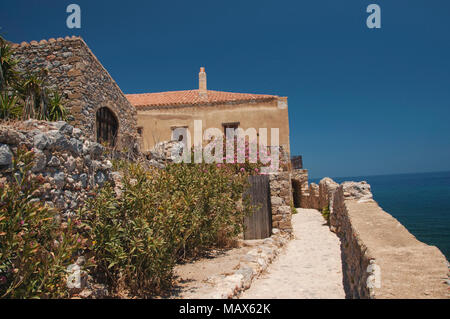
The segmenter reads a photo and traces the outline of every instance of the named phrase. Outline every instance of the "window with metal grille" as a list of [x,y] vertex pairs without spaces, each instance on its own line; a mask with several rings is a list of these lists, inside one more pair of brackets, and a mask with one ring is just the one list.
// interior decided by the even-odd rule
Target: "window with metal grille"
[[101,143],[106,143],[110,146],[116,146],[116,141],[118,130],[118,122],[116,117],[112,111],[105,107],[102,107],[97,111],[96,116],[97,137],[97,141]]

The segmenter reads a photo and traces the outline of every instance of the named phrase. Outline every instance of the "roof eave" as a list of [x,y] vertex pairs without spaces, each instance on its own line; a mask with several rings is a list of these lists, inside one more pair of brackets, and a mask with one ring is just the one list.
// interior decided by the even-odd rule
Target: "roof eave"
[[160,109],[183,108],[203,106],[229,105],[236,105],[248,103],[266,102],[270,102],[279,99],[275,96],[273,97],[263,98],[259,99],[245,100],[223,101],[211,102],[205,102],[185,104],[181,103],[162,104],[154,105],[132,105],[138,110],[145,110]]

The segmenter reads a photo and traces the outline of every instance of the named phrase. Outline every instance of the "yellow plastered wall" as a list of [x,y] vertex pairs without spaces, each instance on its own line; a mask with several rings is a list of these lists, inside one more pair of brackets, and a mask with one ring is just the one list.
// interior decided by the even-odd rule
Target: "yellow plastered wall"
[[255,128],[258,132],[260,128],[267,128],[268,135],[267,139],[269,146],[271,141],[270,128],[279,128],[279,142],[282,147],[290,153],[289,135],[289,124],[287,102],[287,98],[280,97],[280,98],[266,102],[197,106],[161,109],[147,109],[137,108],[138,114],[137,116],[138,126],[142,128],[142,141],[141,150],[146,151],[151,150],[156,143],[171,140],[173,127],[187,127],[190,131],[193,143],[194,137],[194,120],[202,120],[203,131],[208,128],[219,128],[223,133],[223,123],[230,123],[239,122],[239,127],[245,130],[248,128]]

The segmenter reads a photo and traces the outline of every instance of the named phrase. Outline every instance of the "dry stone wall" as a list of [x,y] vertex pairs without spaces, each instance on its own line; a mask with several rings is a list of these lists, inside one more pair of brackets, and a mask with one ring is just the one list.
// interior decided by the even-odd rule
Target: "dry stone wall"
[[293,202],[292,193],[291,176],[291,172],[280,172],[276,174],[272,174],[269,176],[270,184],[271,207],[272,211],[272,224],[273,228],[277,228],[282,231],[291,233],[292,231],[291,216],[292,218],[291,206]]
[[42,182],[42,186],[34,195],[34,201],[41,201],[51,207],[55,207],[61,212],[60,216],[64,219],[75,213],[89,196],[95,186],[102,185],[108,181],[121,181],[117,177],[118,173],[112,171],[112,162],[104,155],[104,146],[89,140],[82,134],[80,129],[72,126],[65,122],[49,122],[29,120],[13,126],[9,125],[0,125],[0,184],[7,183],[11,177],[11,167],[13,156],[19,146],[23,145],[34,152],[34,160],[32,170],[32,174],[39,176]]
[[80,129],[92,138],[96,136],[96,111],[102,107],[107,107],[114,113],[119,123],[118,142],[120,148],[138,148],[137,137],[137,114],[135,109],[126,98],[116,83],[81,38],[75,37],[62,38],[30,42],[14,45],[15,58],[19,60],[19,70],[27,72],[37,72],[43,69],[48,71],[49,88],[56,90],[66,97],[66,107],[71,113],[72,124]]
[[374,257],[369,253],[368,249],[361,240],[356,229],[354,229],[348,214],[347,208],[345,204],[345,198],[358,198],[358,196],[350,197],[348,192],[344,192],[344,187],[342,186],[337,188],[336,192],[333,197],[333,213],[330,212],[330,228],[333,229],[341,240],[341,251],[343,267],[343,277],[345,293],[348,298],[357,299],[366,299],[375,297],[375,293],[374,288],[368,282],[369,276],[376,276],[370,270],[369,265],[373,265],[376,270],[376,262]]
[[334,193],[338,187],[340,185],[339,184],[335,182],[330,178],[327,177],[322,179],[319,183],[318,205],[319,209],[322,209],[326,207],[329,207],[331,213],[332,210]]
[[308,174],[308,169],[293,169],[292,172],[292,183],[295,187],[293,192],[294,200],[298,207],[303,208],[309,208],[309,197]]
[[308,204],[307,205],[309,208],[318,209],[318,210],[323,208],[321,207],[319,207],[319,185],[318,185],[315,183],[311,183],[309,186],[309,195],[306,199]]

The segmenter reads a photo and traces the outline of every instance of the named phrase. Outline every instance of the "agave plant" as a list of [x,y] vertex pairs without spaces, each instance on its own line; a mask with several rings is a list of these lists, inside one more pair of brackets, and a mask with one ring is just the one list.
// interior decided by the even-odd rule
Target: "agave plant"
[[16,70],[16,66],[18,62],[12,56],[13,52],[12,48],[7,41],[0,36],[0,90],[4,90],[8,86],[12,85],[18,78],[18,74]]
[[19,103],[18,101],[18,97],[15,95],[10,95],[6,92],[4,92],[0,94],[0,119],[16,119],[21,117],[22,113],[22,107]]
[[[39,72],[31,73],[22,73],[17,70],[18,61],[13,58],[13,49],[5,39],[0,36],[0,93],[2,94],[1,101],[1,118],[5,118],[20,117],[25,120],[32,118],[42,120],[58,121],[67,119],[67,112],[63,105],[62,97],[58,92],[54,92],[47,89],[47,85],[48,70],[42,68]],[[18,101],[24,102],[21,105]]]
[[67,118],[67,112],[63,104],[63,100],[61,95],[57,92],[53,92],[50,96],[49,101],[49,107],[47,115],[47,119],[51,121],[57,121],[66,120]]
[[23,76],[21,80],[14,86],[20,97],[24,102],[23,119],[28,119],[32,118],[44,120],[48,117],[47,116],[49,101],[44,79],[46,75],[46,70],[42,70],[38,73],[29,73]]

